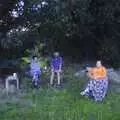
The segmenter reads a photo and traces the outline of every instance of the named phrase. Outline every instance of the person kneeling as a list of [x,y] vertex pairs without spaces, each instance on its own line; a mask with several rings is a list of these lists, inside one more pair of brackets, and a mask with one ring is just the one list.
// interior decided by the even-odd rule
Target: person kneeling
[[97,61],[96,66],[97,67],[91,68],[87,68],[88,72],[88,75],[90,79],[84,91],[83,90],[80,94],[84,96],[93,97],[95,101],[102,101],[105,96],[107,92],[108,86],[108,79],[106,73],[107,75],[106,69],[103,65],[102,67],[101,61]]

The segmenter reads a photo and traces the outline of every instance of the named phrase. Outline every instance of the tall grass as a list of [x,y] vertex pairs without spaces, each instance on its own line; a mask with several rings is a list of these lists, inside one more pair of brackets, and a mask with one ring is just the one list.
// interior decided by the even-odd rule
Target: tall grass
[[[1,95],[0,97],[0,116],[0,120],[120,120],[120,106],[119,102],[120,100],[120,96],[119,92],[115,92],[115,90],[111,87],[104,101],[103,102],[98,104],[93,101],[83,97],[79,95],[80,90],[82,90],[83,85],[86,83],[87,79],[85,78],[80,78],[74,77],[72,73],[73,73],[72,69],[68,68],[64,73],[65,73],[64,78],[64,82],[66,83],[65,88],[61,90],[62,89],[49,87],[45,87],[47,88],[41,87],[39,90],[33,89],[26,90],[27,87],[31,88],[30,87],[30,82],[25,83],[26,87],[25,85],[25,91],[15,95],[8,96],[4,96],[4,99]],[[29,79],[25,79],[25,81],[29,81]],[[1,102],[1,101],[5,101],[3,102]]]

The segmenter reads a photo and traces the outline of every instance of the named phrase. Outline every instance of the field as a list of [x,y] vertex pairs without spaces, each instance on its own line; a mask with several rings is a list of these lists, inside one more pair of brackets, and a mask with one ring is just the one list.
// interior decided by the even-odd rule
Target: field
[[119,105],[120,99],[120,92],[119,85],[111,84],[110,84],[108,93],[106,97],[102,103],[94,103],[94,101],[88,99],[83,97],[79,94],[82,89],[84,84],[85,84],[87,79],[86,78],[82,78],[74,77],[72,68],[67,68],[67,71],[63,72],[65,73],[64,78],[64,88],[57,88],[51,87],[45,86],[47,87],[42,87],[39,89],[34,89],[30,88],[30,81],[28,78],[24,78],[24,89],[20,91],[13,94],[5,95],[6,94],[2,91],[1,90],[0,99],[0,120],[120,120],[120,103]]

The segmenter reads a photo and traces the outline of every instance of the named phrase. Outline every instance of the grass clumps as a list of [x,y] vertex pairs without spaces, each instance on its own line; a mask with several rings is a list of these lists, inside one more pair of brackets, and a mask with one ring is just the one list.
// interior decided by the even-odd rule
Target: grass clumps
[[0,120],[120,120],[120,107],[119,103],[120,99],[120,94],[113,89],[115,88],[110,86],[110,87],[107,95],[103,102],[98,104],[93,101],[83,97],[79,94],[88,79],[84,78],[74,77],[72,69],[68,68],[67,71],[64,71],[64,78],[63,80],[65,85],[63,89],[48,87],[42,87],[39,89],[33,89],[29,88],[29,90],[26,90],[28,85],[30,88],[30,82],[26,82],[26,81],[30,81],[29,79],[25,79],[25,90],[20,94],[15,95],[10,97],[10,96],[3,97],[5,98],[0,97],[0,101],[6,101],[4,102],[0,102]]

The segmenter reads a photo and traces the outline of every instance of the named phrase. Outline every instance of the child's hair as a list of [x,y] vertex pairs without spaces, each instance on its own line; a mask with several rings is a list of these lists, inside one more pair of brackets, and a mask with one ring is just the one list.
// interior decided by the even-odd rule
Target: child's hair
[[35,55],[31,58],[34,59],[38,56]]
[[102,64],[101,60],[97,60],[97,63],[101,63]]
[[52,54],[57,55],[55,54],[59,55],[59,52],[55,52]]

